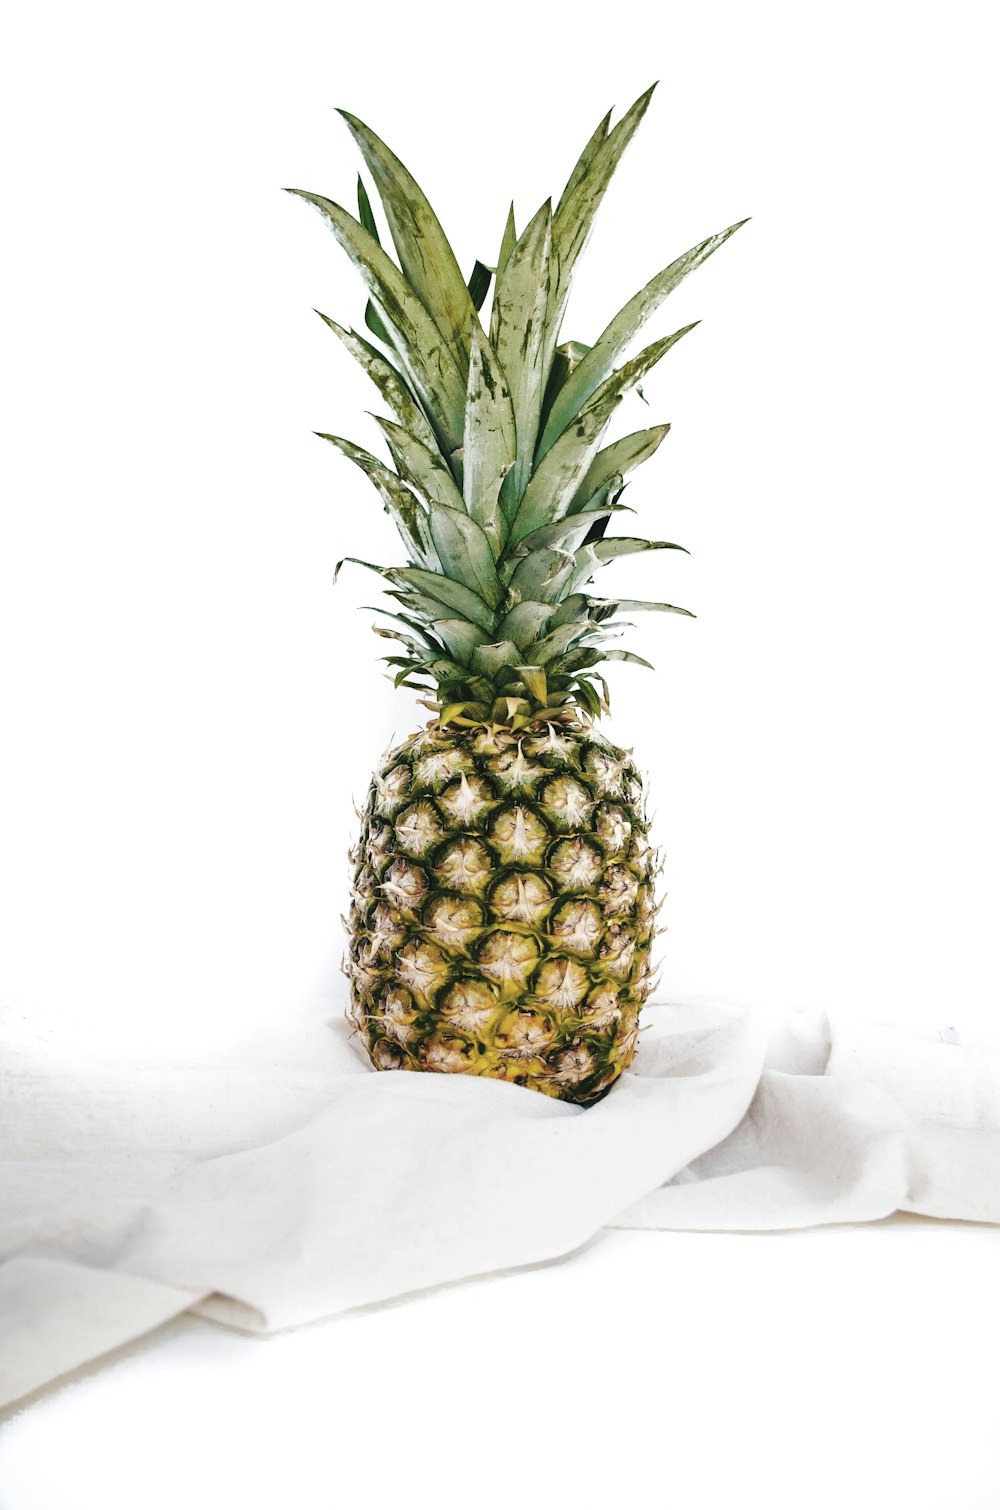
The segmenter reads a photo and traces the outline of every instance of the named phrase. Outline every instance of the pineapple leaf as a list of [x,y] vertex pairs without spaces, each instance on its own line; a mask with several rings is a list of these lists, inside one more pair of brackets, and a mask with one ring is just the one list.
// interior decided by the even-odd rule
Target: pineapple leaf
[[476,258],[473,270],[468,281],[468,289],[473,306],[477,311],[481,310],[491,283],[494,270]]
[[535,601],[525,600],[517,604],[507,612],[498,625],[496,635],[497,640],[507,639],[511,640],[523,649],[531,645],[548,623],[554,612],[553,605]]
[[432,451],[404,427],[377,415],[371,415],[384,434],[396,468],[407,481],[422,492],[431,504],[465,513],[465,505],[451,472],[436,448]]
[[554,628],[546,636],[529,646],[532,662],[541,665],[546,665],[562,654],[586,632],[587,625],[571,624],[564,624]]
[[371,237],[381,245],[381,241],[367,191],[362,177],[359,172],[357,183],[358,217],[360,222]]
[[472,314],[471,349],[464,423],[463,462],[463,494],[468,513],[482,528],[488,538],[494,559],[500,556],[504,533],[500,519],[498,498],[502,482],[515,456],[515,428],[510,389],[493,349],[482,333],[477,315]]
[[495,678],[503,667],[514,667],[521,658],[522,652],[514,642],[509,640],[501,640],[496,642],[479,645],[472,655],[472,669],[491,679]]
[[533,665],[519,665],[515,668],[530,694],[536,699],[538,703],[544,706],[548,698],[548,690],[546,672],[541,666]]
[[550,283],[551,229],[551,201],[544,202],[512,250],[497,281],[492,309],[490,340],[509,385],[516,431],[516,452],[513,469],[505,482],[501,499],[508,517],[512,519],[531,473],[546,375],[543,364],[545,325]]
[[496,278],[498,283],[509,256],[518,238],[516,232],[514,206],[511,202],[505,224],[496,270]]
[[589,171],[597,152],[607,137],[612,112],[608,111],[597,127],[581,153],[568,180],[557,207],[557,213]]
[[[446,343],[432,317],[401,275],[400,271],[360,223],[334,202],[304,190],[288,190],[312,204],[322,215],[361,274],[380,315],[394,332],[393,343],[408,377],[433,424],[443,447],[449,452],[460,446],[465,384],[450,346]],[[463,281],[462,286],[471,312],[471,303]]]
[[572,187],[562,200],[553,221],[553,252],[558,274],[547,317],[546,366],[551,358],[569,295],[575,264],[589,238],[596,214],[615,169],[643,117],[655,88],[655,83],[631,107],[613,129],[591,150],[592,140],[584,150],[589,156]]
[[[587,511],[585,518],[572,515],[542,526],[523,537],[508,557],[508,561],[516,561],[537,550],[550,547],[577,533],[582,538],[595,520],[610,517],[614,512],[624,511],[635,512],[625,506],[616,503]],[[566,548],[571,550],[581,541],[570,538]]]
[[504,588],[499,579],[488,539],[481,527],[463,512],[450,509],[431,509],[429,521],[431,538],[444,572],[455,581],[468,584],[492,608],[497,608],[504,596]]
[[685,547],[670,542],[660,541],[650,541],[635,537],[614,537],[598,541],[587,549],[592,549],[596,557],[603,563],[622,556],[634,554],[650,550],[678,550],[688,553]]
[[395,581],[399,581],[416,589],[417,593],[433,599],[484,629],[491,631],[495,623],[496,616],[487,603],[463,583],[431,571],[415,568],[376,568]]
[[564,584],[567,597],[575,595],[579,588],[586,584],[604,564],[595,552],[593,544],[585,543],[574,552],[574,569]]
[[645,375],[671,348],[701,322],[695,321],[677,331],[654,342],[607,377],[590,398],[582,413],[587,413],[595,404],[599,404],[612,395],[620,396],[638,383]]
[[598,718],[602,711],[600,698],[591,683],[584,679],[577,679],[576,684],[575,695],[577,700],[592,718]]
[[584,477],[569,509],[569,513],[594,512],[591,506],[609,481],[616,476],[621,477],[652,455],[670,430],[668,423],[625,436],[599,452]]
[[[357,183],[358,215],[359,221],[371,237],[381,246],[381,241],[368,194],[361,175],[359,173]],[[365,326],[379,339],[389,346],[393,345],[391,337],[385,325],[379,316],[373,302],[369,299],[366,305],[364,315]]]
[[366,326],[374,335],[391,349],[395,349],[395,344],[390,333],[381,318],[373,301],[369,298],[366,304],[364,315],[364,321]]
[[533,551],[520,561],[510,581],[510,589],[520,595],[521,599],[553,603],[558,601],[562,589],[574,569],[575,557],[567,551],[542,548]]
[[414,495],[399,477],[368,452],[341,437],[315,432],[321,438],[333,445],[365,472],[382,497],[385,508],[392,518],[404,544],[422,566],[434,568],[436,561],[427,532],[427,516]]
[[515,545],[533,530],[561,518],[565,513],[583,477],[589,468],[618,401],[618,394],[611,394],[595,401],[559,439],[537,466],[526,488],[511,529],[510,544]]
[[[426,625],[422,625],[408,616],[393,612],[382,605],[359,605],[359,609],[368,612],[373,612],[392,619],[405,625],[422,639],[427,648],[439,655],[442,653],[442,647],[428,631]],[[433,615],[440,612],[440,605],[433,605]]]
[[646,321],[673,290],[746,222],[740,221],[707,239],[671,263],[646,284],[615,316],[559,391],[547,420],[542,445],[543,452],[569,423],[612,370],[621,353],[631,342]]
[[[599,601],[579,592],[565,598],[559,605],[552,619],[553,628],[570,624],[578,624],[589,619],[591,605]],[[615,605],[611,604],[612,611]]]
[[401,267],[412,289],[432,316],[464,372],[469,359],[468,333],[473,301],[448,240],[423,191],[397,157],[362,121],[344,110],[339,110],[361,151],[378,189]]
[[632,652],[621,650],[612,650],[604,653],[603,660],[608,661],[618,661],[641,665],[648,669],[655,670],[655,666],[645,658]]
[[662,612],[678,614],[691,617],[696,617],[690,611],[667,603],[628,599],[620,599],[614,601],[612,606],[615,612],[622,610],[627,612],[642,611]]
[[316,311],[324,322],[339,338],[348,350],[365,370],[378,388],[384,400],[410,432],[427,447],[437,449],[438,442],[434,432],[422,410],[399,372],[383,355],[352,330],[346,329],[320,311]]
[[452,657],[464,667],[469,666],[473,653],[486,637],[482,629],[463,618],[434,620],[432,628],[446,646]]

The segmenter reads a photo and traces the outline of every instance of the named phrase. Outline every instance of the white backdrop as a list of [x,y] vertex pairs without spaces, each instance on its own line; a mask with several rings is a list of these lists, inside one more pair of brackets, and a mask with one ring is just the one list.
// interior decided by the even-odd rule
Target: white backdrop
[[339,1012],[341,931],[353,803],[385,741],[427,716],[382,680],[366,612],[375,581],[359,571],[331,587],[333,563],[344,552],[393,559],[396,540],[366,479],[309,432],[329,428],[375,446],[377,394],[310,308],[361,324],[361,283],[317,215],[279,190],[299,185],[351,204],[359,156],[332,105],[356,111],[398,150],[428,192],[465,265],[494,259],[511,191],[520,224],[564,181],[582,144],[609,104],[624,108],[658,75],[661,86],[607,196],[563,333],[587,341],[650,275],[695,241],[748,213],[754,220],[656,315],[650,336],[705,318],[626,406],[621,431],[669,418],[675,430],[628,491],[644,527],[687,544],[693,554],[611,569],[641,597],[655,588],[700,616],[643,622],[656,673],[620,668],[610,731],[649,771],[667,863],[665,991],[822,1006],[849,1016],[989,1028],[995,1014],[998,822],[995,699],[998,532],[995,483],[996,209],[987,6],[923,4],[616,6],[609,22],[536,5],[348,10],[299,0],[273,7],[183,2],[165,9],[108,4],[20,8],[5,63],[5,475],[2,562],[1,1002],[10,1031],[27,1018],[105,1054],[221,1044],[292,1014]]

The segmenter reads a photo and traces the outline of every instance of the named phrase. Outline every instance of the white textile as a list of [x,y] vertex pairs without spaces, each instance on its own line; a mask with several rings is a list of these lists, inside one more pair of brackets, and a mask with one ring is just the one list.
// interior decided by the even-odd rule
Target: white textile
[[373,1073],[340,1027],[218,1066],[111,1066],[78,1058],[69,1063],[37,1044],[0,1046],[0,1405],[12,1401],[186,1310],[247,1330],[271,1331],[460,1278],[550,1259],[574,1250],[603,1226],[747,1231],[873,1220],[901,1211],[981,1222],[1000,1223],[1000,1050],[961,1045],[952,1030],[918,1038],[890,1028],[833,1028],[818,1013],[792,1013],[776,1024],[760,1013],[710,1005],[649,1007],[636,1065],[602,1102],[586,1111],[515,1086],[461,1075]]

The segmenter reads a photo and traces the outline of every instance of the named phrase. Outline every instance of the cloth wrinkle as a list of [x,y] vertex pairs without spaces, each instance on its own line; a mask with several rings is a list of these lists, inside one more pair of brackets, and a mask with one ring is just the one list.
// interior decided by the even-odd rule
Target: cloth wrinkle
[[346,1027],[310,1024],[308,1044],[295,1038],[243,1051],[224,1063],[114,1064],[65,1054],[43,1039],[0,1045],[0,1402],[6,1404],[186,1311],[253,1333],[279,1330],[439,1285],[569,1255],[605,1227],[774,1233],[825,1224],[874,1221],[898,1211],[954,1220],[1000,1223],[1000,1052],[963,1042],[954,1027],[917,1035],[882,1024],[855,1026],[808,1008],[782,1014],[707,1001],[650,1005],[636,1063],[602,1102],[587,1110],[512,1084],[464,1075],[377,1074],[361,1065]]

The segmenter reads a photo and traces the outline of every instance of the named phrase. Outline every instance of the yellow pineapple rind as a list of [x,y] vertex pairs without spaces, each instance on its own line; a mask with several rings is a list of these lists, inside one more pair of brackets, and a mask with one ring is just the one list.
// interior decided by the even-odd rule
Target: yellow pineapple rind
[[556,740],[548,729],[491,730],[429,726],[388,753],[373,777],[363,814],[351,889],[348,1020],[361,1035],[375,1068],[475,1074],[504,1079],[574,1103],[590,1104],[602,1097],[635,1057],[641,1008],[650,988],[650,955],[655,929],[653,898],[654,853],[649,843],[641,777],[627,752],[617,749],[588,725],[561,726]]

